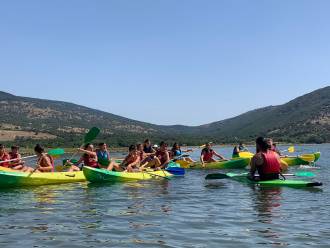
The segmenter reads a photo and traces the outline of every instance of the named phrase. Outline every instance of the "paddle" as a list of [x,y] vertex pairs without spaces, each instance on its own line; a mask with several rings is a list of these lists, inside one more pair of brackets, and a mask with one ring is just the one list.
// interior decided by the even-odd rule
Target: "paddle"
[[[52,156],[59,156],[65,154],[64,149],[58,148],[51,150],[46,154],[48,154]],[[19,158],[2,161],[0,161],[0,164],[3,163],[19,160],[23,160],[24,159],[36,157],[38,155],[30,155],[32,156],[27,156]]]
[[[100,132],[100,129],[96,127],[92,127],[85,135],[84,137],[84,141],[82,145],[79,147],[83,147],[86,143],[87,144],[91,142],[97,137]],[[71,157],[69,160],[69,161],[79,153],[77,152],[75,152]]]
[[[214,173],[212,174],[208,174],[205,178],[206,180],[221,179],[229,178],[231,177],[223,173]],[[306,177],[314,177],[315,175],[314,173],[310,172],[297,172],[293,174],[283,174],[283,176],[289,176]]]

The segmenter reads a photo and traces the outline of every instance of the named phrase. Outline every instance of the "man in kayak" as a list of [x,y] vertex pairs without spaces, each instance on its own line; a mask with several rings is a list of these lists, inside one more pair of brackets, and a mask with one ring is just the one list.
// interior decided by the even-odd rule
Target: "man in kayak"
[[202,164],[202,167],[205,167],[205,163],[218,162],[212,157],[215,156],[221,159],[222,160],[227,160],[226,158],[216,152],[211,148],[212,146],[212,144],[211,143],[207,143],[206,142],[205,147],[201,152],[200,160]]
[[3,162],[9,160],[10,160],[10,156],[6,151],[5,146],[2,144],[0,144],[0,166],[7,167],[9,167],[10,163],[8,162]]
[[144,153],[149,154],[154,153],[157,151],[152,147],[151,143],[149,139],[146,139],[143,144],[143,149]]
[[248,150],[241,141],[238,146],[237,144],[235,147],[234,146],[232,157],[235,158],[235,157],[239,157],[239,153],[241,152],[248,151]]
[[280,151],[277,147],[276,142],[275,144],[271,138],[267,138],[266,140],[269,147],[270,147],[269,149],[275,152],[281,156],[281,152]]
[[19,152],[19,146],[13,145],[11,148],[11,152],[9,152],[10,157],[11,158],[9,159],[14,161],[11,161],[9,167],[15,170],[23,170],[27,168],[24,165],[24,161],[22,161],[21,156]]
[[[37,163],[36,169],[34,169],[31,171],[40,172],[54,172],[54,159],[49,155],[45,153],[44,149],[41,145],[37,144],[34,149],[35,152],[38,158]],[[30,171],[32,169],[28,170]]]
[[255,175],[256,171],[258,171],[259,176],[259,180],[263,181],[264,180],[270,180],[279,179],[279,176],[281,172],[281,161],[279,155],[275,152],[270,149],[270,144],[269,146],[268,140],[262,137],[258,137],[256,140],[256,149],[257,153],[255,154],[251,160],[251,166],[250,170],[249,177],[252,180],[256,180]]

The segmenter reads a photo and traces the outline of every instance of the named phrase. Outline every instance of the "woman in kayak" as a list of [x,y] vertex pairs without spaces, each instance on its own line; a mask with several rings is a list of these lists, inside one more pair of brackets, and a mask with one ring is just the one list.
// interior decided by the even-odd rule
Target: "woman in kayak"
[[202,164],[202,167],[205,167],[205,163],[218,162],[212,157],[215,156],[221,159],[222,160],[227,160],[226,158],[214,151],[211,147],[212,147],[211,143],[207,143],[206,142],[205,147],[201,152],[200,160]]
[[0,166],[7,167],[11,166],[10,165],[10,163],[8,162],[3,162],[9,160],[10,160],[10,156],[6,151],[5,146],[2,144],[0,144]]
[[120,166],[128,172],[140,171],[139,170],[139,166],[141,161],[139,152],[137,149],[136,145],[131,145],[129,148],[129,153],[125,158],[121,164]]
[[152,154],[152,153],[154,154],[156,152],[153,148],[149,139],[146,139],[143,144],[143,151],[147,154]]
[[268,141],[262,137],[258,137],[256,140],[256,149],[257,153],[255,154],[251,160],[251,165],[249,177],[251,180],[255,180],[255,174],[257,170],[259,175],[259,180],[270,180],[279,179],[279,176],[281,172],[281,161],[279,155],[275,152],[270,149],[270,146]]
[[11,147],[11,152],[9,152],[10,158],[10,160],[14,160],[10,162],[10,168],[14,169],[15,170],[25,170],[27,169],[25,165],[24,167],[24,161],[22,161],[21,156],[19,153],[19,146],[15,146],[15,145]]
[[[53,172],[54,170],[54,159],[49,155],[45,153],[44,149],[41,145],[37,144],[34,149],[35,152],[38,158],[36,168],[31,171],[36,172]],[[30,168],[27,170],[29,171],[32,169]]]
[[97,155],[94,149],[93,145],[88,143],[88,144],[85,145],[83,149],[82,148],[78,148],[78,151],[84,153],[79,160],[75,163],[74,164],[69,161],[66,162],[71,165],[70,169],[67,171],[71,172],[76,171],[80,171],[81,169],[82,168],[78,166],[83,162],[85,167],[86,166],[87,166],[95,168],[100,168],[98,161]]
[[182,151],[180,146],[179,144],[175,142],[173,145],[173,146],[171,150],[171,158],[177,158],[177,160],[181,160],[186,161],[191,163],[194,162],[196,162],[189,157],[190,156],[185,157],[181,156],[183,155],[183,153],[191,152],[194,150],[190,149],[184,150]]
[[[170,161],[170,157],[169,153],[167,149],[168,145],[163,141],[162,141],[159,148],[156,152],[156,159],[158,166],[155,166],[155,169],[165,169],[165,168]],[[158,162],[157,160],[158,158]]]

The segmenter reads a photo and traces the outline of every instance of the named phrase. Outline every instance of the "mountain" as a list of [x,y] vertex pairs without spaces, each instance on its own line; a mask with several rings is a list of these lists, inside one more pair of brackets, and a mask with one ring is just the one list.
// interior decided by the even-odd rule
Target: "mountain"
[[236,117],[202,126],[202,127],[210,136],[214,136],[221,140],[232,140],[230,137],[236,136],[244,140],[250,140],[260,135],[263,136],[272,137],[277,141],[291,142],[321,143],[330,141],[330,86],[317,90],[297,98],[285,104],[277,106],[271,106],[251,111]]
[[208,140],[219,143],[232,143],[238,140],[252,141],[259,135],[273,137],[276,141],[319,143],[330,141],[330,87],[325,87],[295,99],[283,105],[271,106],[250,111],[236,117],[204,125],[193,127],[178,125],[170,126],[156,125],[144,122],[133,120],[105,112],[66,102],[39,99],[17,96],[0,91],[0,141],[31,145],[37,142],[41,142],[53,146],[57,145],[67,146],[80,145],[83,134],[92,126],[96,126],[103,130],[98,140],[104,140],[108,143],[115,146],[125,146],[149,138],[156,142],[166,140],[170,142],[177,141],[192,145],[199,145]]

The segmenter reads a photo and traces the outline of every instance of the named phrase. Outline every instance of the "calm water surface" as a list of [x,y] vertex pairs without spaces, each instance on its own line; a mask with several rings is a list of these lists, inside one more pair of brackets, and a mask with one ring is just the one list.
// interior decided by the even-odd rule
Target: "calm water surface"
[[[102,186],[84,183],[35,187],[31,188],[0,190],[0,247],[147,247],[330,247],[330,181],[329,177],[330,145],[315,145],[311,146],[295,146],[298,152],[307,152],[322,151],[322,156],[317,165],[320,169],[312,169],[317,175],[316,180],[325,183],[320,189],[300,189],[282,188],[262,189],[245,185],[229,180],[204,181],[204,176],[212,171],[187,171],[186,177],[169,180],[111,184]],[[220,147],[216,150],[229,157],[232,147]],[[294,167],[291,171],[302,170]]]

